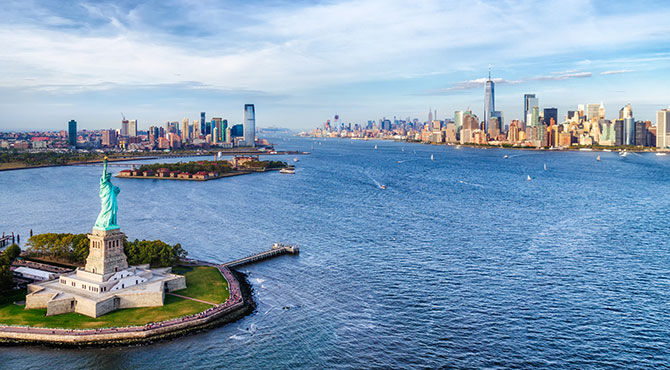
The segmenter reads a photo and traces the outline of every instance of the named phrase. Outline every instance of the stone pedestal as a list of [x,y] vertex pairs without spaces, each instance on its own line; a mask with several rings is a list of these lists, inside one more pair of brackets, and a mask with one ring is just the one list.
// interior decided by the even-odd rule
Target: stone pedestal
[[128,268],[127,260],[123,248],[123,241],[126,235],[118,229],[108,230],[102,230],[94,228],[92,234],[87,234],[90,241],[89,254],[86,261],[85,271],[95,274],[102,275],[104,282],[110,276],[117,272]]

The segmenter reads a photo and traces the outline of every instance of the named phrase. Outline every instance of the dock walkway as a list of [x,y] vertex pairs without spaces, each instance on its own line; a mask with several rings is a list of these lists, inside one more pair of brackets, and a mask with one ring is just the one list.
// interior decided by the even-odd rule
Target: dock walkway
[[290,245],[286,245],[278,243],[275,243],[270,250],[251,255],[243,258],[237,259],[223,264],[221,265],[230,268],[236,267],[267,259],[271,258],[275,256],[286,254],[299,254],[299,247]]

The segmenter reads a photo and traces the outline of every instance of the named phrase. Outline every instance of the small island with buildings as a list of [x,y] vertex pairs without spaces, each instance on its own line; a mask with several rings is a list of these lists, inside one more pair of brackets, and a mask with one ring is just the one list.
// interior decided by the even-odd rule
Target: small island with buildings
[[122,170],[117,176],[121,178],[148,179],[185,180],[198,181],[205,181],[225,177],[248,174],[256,172],[262,172],[275,170],[279,170],[288,166],[285,162],[279,161],[261,161],[258,155],[238,155],[229,160],[198,161],[169,163],[161,163],[141,165],[139,168]]

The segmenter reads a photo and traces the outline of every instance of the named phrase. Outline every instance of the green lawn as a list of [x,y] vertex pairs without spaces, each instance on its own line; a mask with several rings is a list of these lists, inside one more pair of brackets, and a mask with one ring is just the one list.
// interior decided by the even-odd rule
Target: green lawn
[[[29,325],[37,327],[64,328],[84,328],[117,327],[136,325],[143,325],[150,322],[156,322],[204,311],[212,306],[206,304],[169,295],[166,295],[164,306],[124,309],[115,311],[97,318],[93,318],[75,313],[70,313],[46,317],[46,309],[39,309],[25,310],[23,305],[16,305],[10,302],[0,304],[0,323],[12,325]],[[184,273],[187,280],[187,288],[176,292],[178,294],[207,301],[217,303],[223,302],[228,296],[228,290],[227,283],[215,267],[197,267],[196,268],[180,270],[175,268],[175,273]],[[22,300],[24,293],[14,295],[13,300]]]
[[185,296],[198,299],[217,304],[222,303],[229,297],[228,282],[224,279],[216,267],[203,267],[193,268],[176,268],[172,271],[185,275],[187,288],[178,291],[174,291],[174,293]]

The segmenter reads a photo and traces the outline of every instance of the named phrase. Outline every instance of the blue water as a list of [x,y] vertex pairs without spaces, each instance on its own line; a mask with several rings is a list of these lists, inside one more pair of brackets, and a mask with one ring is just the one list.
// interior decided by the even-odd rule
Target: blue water
[[[246,267],[258,306],[255,313],[237,322],[209,331],[153,345],[104,349],[58,350],[40,347],[0,347],[2,368],[81,368],[104,367],[120,368],[213,367],[245,368],[491,367],[650,367],[670,364],[670,245],[668,241],[670,158],[638,153],[622,158],[615,153],[602,153],[598,163],[595,152],[547,152],[470,149],[387,142],[372,142],[326,139],[275,138],[277,148],[308,150],[313,154],[300,157],[295,175],[267,173],[203,182],[113,180],[119,187],[119,225],[130,238],[159,239],[183,245],[191,257],[221,262],[268,248],[275,241],[297,243],[303,248],[299,257],[283,257]],[[37,232],[89,232],[99,209],[97,190],[100,167],[58,167],[0,173],[0,231]]]

